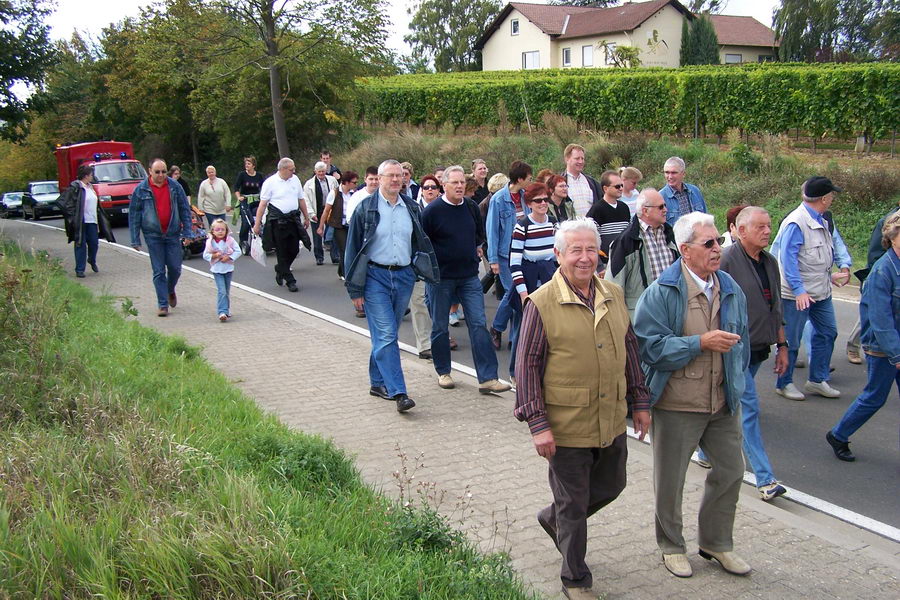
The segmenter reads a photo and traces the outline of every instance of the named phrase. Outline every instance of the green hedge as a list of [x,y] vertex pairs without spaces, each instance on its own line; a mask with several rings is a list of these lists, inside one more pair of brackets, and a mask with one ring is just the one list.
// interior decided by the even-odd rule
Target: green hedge
[[806,65],[773,63],[757,65],[702,67],[675,69],[563,69],[532,71],[501,71],[414,75],[360,79],[359,118],[374,122],[402,122],[418,125],[492,125],[500,122],[499,106],[502,99],[511,124],[538,123],[544,110],[562,113],[599,129],[619,131],[634,130],[662,133],[692,130],[696,111],[701,125],[713,134],[723,134],[730,128],[741,128],[752,133],[781,133],[797,127],[814,135],[852,136],[865,132],[878,139],[900,128],[900,65],[887,63]]

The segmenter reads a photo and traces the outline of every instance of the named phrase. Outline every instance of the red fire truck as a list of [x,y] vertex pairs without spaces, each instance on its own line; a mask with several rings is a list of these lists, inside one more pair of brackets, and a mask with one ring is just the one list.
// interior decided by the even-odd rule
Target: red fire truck
[[55,151],[58,167],[58,179],[60,190],[65,190],[76,177],[77,167],[82,164],[88,164],[94,166],[94,188],[99,200],[100,205],[111,221],[127,221],[127,216],[131,193],[142,180],[147,178],[147,173],[139,161],[135,159],[132,144],[128,142],[100,141],[81,143],[57,147]]

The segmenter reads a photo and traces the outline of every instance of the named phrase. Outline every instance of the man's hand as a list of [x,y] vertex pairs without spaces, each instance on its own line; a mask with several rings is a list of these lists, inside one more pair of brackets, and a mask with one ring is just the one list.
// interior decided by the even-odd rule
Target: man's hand
[[786,372],[788,364],[788,347],[781,347],[776,350],[776,353],[773,372],[778,375],[782,375]]
[[639,435],[638,439],[642,441],[649,432],[651,421],[651,417],[649,411],[643,410],[638,411],[633,411],[632,416],[634,430]]
[[364,308],[364,298],[362,297],[358,297],[360,298],[355,298],[351,299],[352,302],[354,306],[357,311],[362,311]]
[[799,311],[804,311],[808,309],[811,304],[816,301],[812,300],[808,293],[804,293],[797,296],[795,300],[796,308]]
[[320,236],[324,236],[324,227],[325,227],[324,223],[321,223],[317,229],[317,234]]
[[500,269],[499,268],[499,264],[497,263],[490,263],[491,272],[496,275],[499,274]]
[[309,228],[310,222],[309,218],[305,217],[304,216],[303,223],[303,228],[305,229]]
[[702,351],[710,350],[719,353],[726,353],[741,339],[739,335],[717,329],[705,333],[700,336],[700,346]]
[[254,225],[252,229],[253,234],[258,236],[260,232],[260,225],[258,220]]
[[549,460],[555,453],[556,449],[555,441],[551,430],[548,429],[533,436],[533,442],[536,450],[539,455]]
[[842,287],[848,283],[849,283],[850,277],[849,268],[847,271],[843,270],[831,274],[831,280],[833,285],[837,287]]
[[318,217],[315,215],[311,215],[309,218],[310,221],[314,223],[318,223]]
[[479,259],[481,259],[484,257],[484,253],[483,248],[482,246],[478,246],[476,249],[476,252]]

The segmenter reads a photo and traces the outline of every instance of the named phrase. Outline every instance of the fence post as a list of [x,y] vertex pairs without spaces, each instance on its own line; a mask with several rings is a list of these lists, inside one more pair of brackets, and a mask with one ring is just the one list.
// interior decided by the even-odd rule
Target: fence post
[[694,139],[698,139],[699,135],[699,104],[697,100],[695,100],[695,111],[694,134]]
[[896,130],[893,130],[892,133],[891,147],[890,154],[890,158],[894,158],[895,154],[896,134]]

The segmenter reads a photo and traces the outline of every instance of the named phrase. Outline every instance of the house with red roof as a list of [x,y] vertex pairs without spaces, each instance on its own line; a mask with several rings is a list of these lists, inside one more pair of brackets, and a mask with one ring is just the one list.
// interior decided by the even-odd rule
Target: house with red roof
[[[627,2],[619,6],[601,8],[509,2],[487,28],[475,46],[482,51],[483,70],[506,70],[579,67],[607,67],[614,65],[608,53],[618,45],[639,48],[642,67],[678,67],[683,21],[697,18],[677,0],[649,0],[640,2]],[[761,62],[775,59],[777,44],[773,31],[752,17],[712,15],[711,19],[719,39],[721,63]]]

